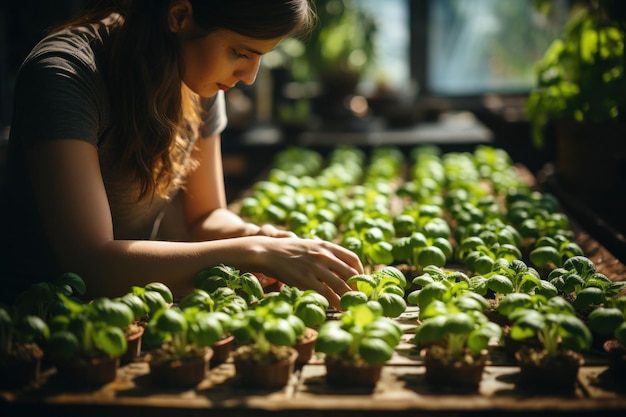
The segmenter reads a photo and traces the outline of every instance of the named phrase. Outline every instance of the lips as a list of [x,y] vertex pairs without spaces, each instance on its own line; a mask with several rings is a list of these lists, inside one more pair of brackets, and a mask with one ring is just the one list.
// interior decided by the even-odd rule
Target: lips
[[232,88],[228,86],[223,84],[218,83],[218,85],[217,83],[219,89],[225,92],[226,92]]

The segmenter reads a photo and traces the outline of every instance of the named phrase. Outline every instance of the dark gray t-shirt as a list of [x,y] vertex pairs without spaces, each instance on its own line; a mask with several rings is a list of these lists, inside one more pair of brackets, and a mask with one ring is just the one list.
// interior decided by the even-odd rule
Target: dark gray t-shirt
[[[3,220],[9,219],[3,234],[3,254],[7,259],[0,260],[7,271],[2,272],[2,288],[14,277],[17,281],[12,284],[23,287],[24,281],[39,281],[53,279],[60,272],[52,255],[39,221],[30,184],[24,149],[36,141],[73,138],[86,141],[97,147],[105,137],[109,122],[110,106],[106,82],[107,60],[105,55],[111,32],[118,24],[117,16],[113,15],[99,24],[66,29],[47,37],[36,46],[22,65],[15,84],[13,120],[11,126],[8,153],[7,186]],[[99,146],[100,163],[114,224],[114,231],[116,239],[149,239],[153,234],[155,221],[168,203],[168,198],[147,199],[137,202],[138,188],[115,169],[115,161],[109,160]],[[219,133],[226,127],[226,114],[222,92],[214,97],[205,101],[205,110],[200,131],[203,136]],[[187,138],[190,153],[196,137]],[[187,162],[188,153],[181,162]]]

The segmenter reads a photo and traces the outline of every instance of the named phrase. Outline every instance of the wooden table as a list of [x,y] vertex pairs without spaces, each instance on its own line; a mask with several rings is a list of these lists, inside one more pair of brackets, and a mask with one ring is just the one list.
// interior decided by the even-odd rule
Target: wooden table
[[[122,366],[115,381],[95,390],[67,389],[57,381],[54,369],[46,370],[41,380],[21,391],[0,391],[0,417],[48,416],[115,417],[135,416],[144,417],[197,417],[202,416],[253,417],[308,417],[423,416],[444,417],[579,416],[626,417],[626,376],[616,380],[607,370],[604,353],[592,350],[587,354],[574,391],[566,394],[544,394],[525,391],[515,386],[520,372],[514,360],[501,351],[495,350],[478,389],[471,391],[455,389],[435,390],[425,382],[423,364],[411,339],[417,316],[416,308],[410,308],[398,319],[405,330],[404,339],[390,362],[384,367],[380,381],[374,389],[328,386],[325,382],[325,369],[321,358],[314,357],[309,363],[296,370],[287,386],[278,390],[254,390],[240,386],[232,363],[228,362],[210,370],[203,382],[193,389],[180,390],[157,388],[149,381],[147,364],[141,361]],[[573,222],[578,242],[602,272],[623,277],[624,265]]]
[[42,380],[25,390],[3,392],[0,396],[0,416],[53,415],[92,417],[98,416],[119,417],[135,415],[155,417],[162,416],[325,416],[441,416],[551,416],[555,415],[626,416],[626,378],[617,381],[606,369],[606,360],[602,353],[591,351],[586,357],[586,363],[580,371],[577,386],[572,393],[542,395],[516,388],[519,370],[514,361],[503,351],[495,350],[478,389],[472,391],[457,389],[436,390],[425,382],[423,365],[416,348],[411,342],[415,311],[410,309],[399,320],[405,329],[404,339],[389,364],[384,367],[380,381],[374,389],[328,386],[325,381],[325,368],[320,357],[315,357],[307,364],[296,370],[287,386],[278,390],[261,390],[246,388],[240,385],[232,363],[228,362],[209,370],[204,381],[193,389],[176,390],[154,387],[148,377],[148,365],[140,361],[122,366],[115,381],[100,388],[92,390],[68,389],[55,380],[56,375],[53,369],[45,371]]

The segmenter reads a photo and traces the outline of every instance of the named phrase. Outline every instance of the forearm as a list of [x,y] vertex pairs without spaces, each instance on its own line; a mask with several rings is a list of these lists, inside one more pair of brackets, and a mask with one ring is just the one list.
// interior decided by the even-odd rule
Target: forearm
[[313,289],[327,298],[333,306],[340,308],[340,295],[352,288],[344,281],[352,276],[363,272],[363,268],[357,256],[339,245],[319,240],[292,238],[279,238],[264,236],[251,236],[247,237],[200,242],[137,241],[111,240],[94,247],[83,247],[65,252],[65,270],[77,273],[85,280],[89,298],[120,296],[129,291],[132,286],[142,286],[151,282],[160,282],[168,286],[175,296],[184,296],[193,290],[193,279],[200,270],[223,263],[244,272],[261,273],[289,285],[304,289]]
[[235,213],[225,208],[218,208],[202,219],[191,226],[191,233],[195,240],[200,241],[223,239],[237,237],[256,235],[259,231],[260,227],[245,221]]
[[244,239],[228,239],[205,242],[181,242],[112,240],[96,250],[87,251],[78,259],[72,260],[68,270],[78,273],[85,280],[90,297],[107,296],[119,296],[129,291],[132,286],[143,286],[151,282],[161,282],[167,285],[175,295],[183,295],[193,290],[193,277],[203,269],[222,263],[246,270],[254,270],[260,268],[257,254],[260,243],[257,238],[246,238]]

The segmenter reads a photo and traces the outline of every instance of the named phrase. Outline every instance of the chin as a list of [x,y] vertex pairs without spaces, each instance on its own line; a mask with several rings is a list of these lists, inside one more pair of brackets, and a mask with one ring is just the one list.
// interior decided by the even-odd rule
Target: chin
[[204,94],[200,94],[200,97],[205,98],[210,98],[216,96],[219,92],[221,90],[218,90],[211,93]]
[[196,92],[200,97],[205,98],[209,98],[215,96],[222,90],[216,89],[207,90],[209,89],[201,91]]
[[192,88],[189,84],[185,84],[192,92],[203,98],[209,98],[214,96],[218,94],[220,90],[220,89],[216,87],[212,88],[208,87],[204,88]]

